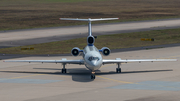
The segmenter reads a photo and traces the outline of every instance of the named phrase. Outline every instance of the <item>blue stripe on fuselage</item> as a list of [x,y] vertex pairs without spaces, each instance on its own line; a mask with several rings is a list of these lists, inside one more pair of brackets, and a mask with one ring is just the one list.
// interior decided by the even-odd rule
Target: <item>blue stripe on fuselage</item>
[[88,44],[88,46],[93,46],[93,44]]

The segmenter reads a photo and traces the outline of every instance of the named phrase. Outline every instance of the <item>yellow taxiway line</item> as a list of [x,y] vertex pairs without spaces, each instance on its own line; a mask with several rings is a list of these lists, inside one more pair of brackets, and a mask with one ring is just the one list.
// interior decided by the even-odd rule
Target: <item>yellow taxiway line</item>
[[136,84],[132,82],[123,81],[112,79],[100,76],[95,75],[97,76],[97,77],[108,80],[121,83],[132,84]]

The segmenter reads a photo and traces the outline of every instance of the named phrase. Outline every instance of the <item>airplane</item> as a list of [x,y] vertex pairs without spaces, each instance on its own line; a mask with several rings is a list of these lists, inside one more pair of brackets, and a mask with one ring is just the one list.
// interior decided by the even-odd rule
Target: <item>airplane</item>
[[[110,55],[111,51],[108,47],[103,47],[103,48],[98,50],[94,45],[95,41],[95,37],[92,34],[91,22],[94,21],[114,20],[119,19],[120,18],[109,18],[91,19],[92,18],[87,19],[69,18],[60,18],[60,20],[67,20],[80,21],[84,21],[88,22],[88,33],[87,42],[87,46],[82,50],[77,47],[75,47],[71,50],[71,54],[74,56],[78,56],[81,52],[82,54],[82,59],[78,60],[69,60],[65,59],[59,60],[7,60],[3,62],[27,62],[31,63],[32,62],[49,63],[62,63],[63,67],[61,72],[63,73],[67,73],[66,68],[65,69],[66,64],[74,64],[85,65],[85,67],[91,71],[91,79],[95,79],[95,71],[99,69],[100,69],[101,66],[107,64],[117,64],[116,72],[119,73],[121,73],[121,69],[120,67],[121,63],[136,62],[145,62],[170,61],[177,61],[177,59],[128,59],[122,60],[121,58],[111,59],[103,59],[102,56],[103,55],[106,56]],[[102,52],[102,55],[101,54]]]

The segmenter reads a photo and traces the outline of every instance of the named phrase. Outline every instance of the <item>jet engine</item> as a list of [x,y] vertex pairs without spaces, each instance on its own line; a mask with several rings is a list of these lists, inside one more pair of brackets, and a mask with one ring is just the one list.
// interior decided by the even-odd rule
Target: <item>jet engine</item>
[[92,45],[93,43],[94,45],[95,40],[96,39],[92,36],[88,36],[87,41],[87,43]]
[[105,47],[103,47],[100,51],[99,49],[100,53],[101,51],[104,56],[108,56],[111,52],[109,48]]
[[82,52],[82,50],[81,50],[77,47],[75,47],[71,50],[71,54],[74,56],[78,56],[80,52]]

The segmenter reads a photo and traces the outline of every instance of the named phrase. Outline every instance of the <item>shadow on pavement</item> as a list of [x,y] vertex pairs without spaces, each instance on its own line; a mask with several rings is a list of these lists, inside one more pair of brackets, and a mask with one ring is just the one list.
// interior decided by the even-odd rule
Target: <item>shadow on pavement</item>
[[[72,76],[72,80],[78,82],[88,82],[95,81],[91,79],[91,72],[89,70],[81,68],[77,68],[75,69],[67,69],[67,73],[66,74],[59,72],[40,72],[24,71],[0,71],[0,72],[13,73],[18,73],[33,74],[42,74],[57,75],[70,75]],[[138,73],[144,73],[157,72],[161,72],[174,71],[171,69],[167,69],[163,70],[154,70],[138,71],[129,71],[125,72],[117,73],[113,71],[107,72],[96,71],[96,75],[121,75],[125,74]],[[48,69],[49,71],[49,68],[44,68],[45,69]],[[50,69],[53,70],[57,70],[55,69]],[[41,69],[44,69],[42,67]],[[37,69],[39,68],[34,68]],[[56,69],[59,70],[61,69]]]

